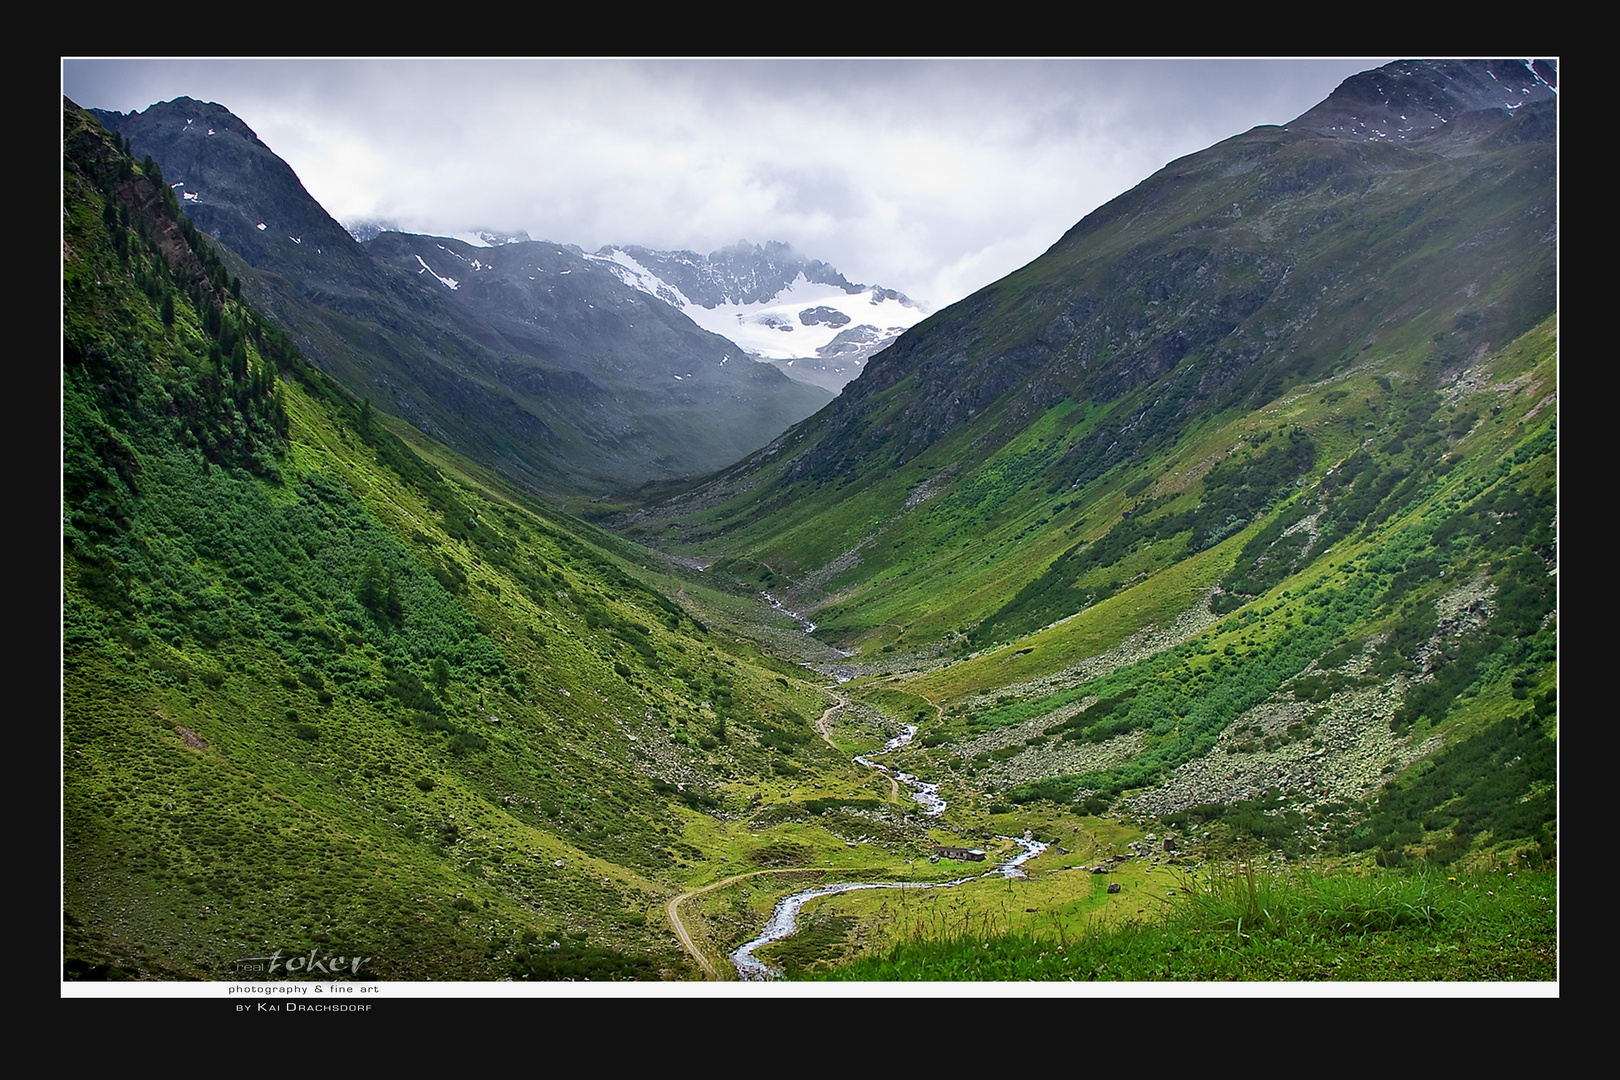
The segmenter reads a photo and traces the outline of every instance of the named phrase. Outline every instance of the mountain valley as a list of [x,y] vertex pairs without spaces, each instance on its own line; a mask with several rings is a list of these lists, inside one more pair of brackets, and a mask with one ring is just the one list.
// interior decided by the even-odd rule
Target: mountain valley
[[673,479],[727,465],[825,404],[831,393],[742,360],[741,350],[634,287],[576,248],[534,240],[478,249],[462,241],[383,232],[361,245],[308,195],[290,168],[223,106],[182,98],[127,115],[102,112],[97,118],[161,167],[189,219],[222,244],[248,301],[277,321],[312,362],[383,411],[557,499],[597,494],[656,479]]
[[[691,254],[518,240],[490,246],[383,230],[356,242],[235,116],[187,98],[122,117],[64,103],[63,670],[64,980],[264,978],[266,957],[345,956],[369,980],[685,980],[737,974],[725,958],[757,936],[784,895],[838,882],[895,885],[820,897],[758,958],[792,977],[1454,979],[1557,979],[1557,71],[1540,61],[1406,61],[1357,76],[1290,124],[1259,127],[1176,161],[1086,217],[1028,266],[934,314],[774,244]],[[1357,922],[1352,963],[1239,944],[1176,970],[1079,961],[1079,938],[1126,931],[1171,897],[1254,883],[1257,865],[1277,884],[1335,872],[1376,882],[1488,882],[1520,922],[1499,940],[1448,892],[1427,924]],[[929,944],[991,940],[1023,965],[911,975],[849,966]],[[968,881],[970,852],[1018,869]],[[801,383],[758,359],[828,366]],[[766,336],[720,337],[725,318]]]

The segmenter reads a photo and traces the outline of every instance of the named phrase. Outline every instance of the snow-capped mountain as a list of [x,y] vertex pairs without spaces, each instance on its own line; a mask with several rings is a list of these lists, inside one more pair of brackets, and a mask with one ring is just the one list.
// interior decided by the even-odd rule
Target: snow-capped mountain
[[760,246],[741,242],[705,256],[689,251],[665,252],[634,246],[609,246],[587,256],[631,286],[662,300],[684,313],[702,328],[729,339],[758,360],[769,361],[795,379],[836,391],[861,373],[868,359],[928,314],[916,302],[893,290],[851,283],[827,263],[798,257],[786,244],[773,242]]
[[[485,228],[477,228],[454,234],[454,238],[476,247],[496,247],[512,243],[526,243],[532,240],[526,231],[508,232]],[[393,220],[362,219],[345,223],[344,228],[357,242],[364,243],[373,239],[385,232],[406,232],[403,226]]]
[[520,233],[472,227],[470,240],[400,233],[377,221],[352,224],[352,235],[309,195],[293,171],[238,118],[219,105],[183,97],[131,114],[102,112],[97,120],[118,130],[138,155],[151,155],[190,221],[240,258],[241,295],[272,317],[305,356],[360,397],[480,461],[496,461],[535,490],[591,494],[718,470],[749,454],[826,404],[833,392],[743,361],[739,346],[705,331],[672,307],[628,286],[574,246],[535,242]]
[[403,227],[398,223],[391,220],[369,219],[343,223],[343,227],[357,242],[364,243],[385,232],[394,232],[403,231]]

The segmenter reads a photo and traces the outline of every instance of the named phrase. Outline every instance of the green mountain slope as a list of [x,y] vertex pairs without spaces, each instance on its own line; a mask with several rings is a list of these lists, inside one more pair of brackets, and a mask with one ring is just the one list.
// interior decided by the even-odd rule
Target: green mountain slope
[[679,978],[696,972],[664,923],[660,906],[713,860],[714,830],[738,777],[844,768],[810,734],[826,695],[735,637],[715,634],[654,586],[627,545],[496,485],[472,487],[419,457],[372,411],[304,362],[283,335],[237,299],[222,261],[177,212],[173,196],[70,102],[64,106],[64,911],[68,978],[230,978],[244,957],[362,956],[362,979]]
[[[1557,837],[1557,390],[1555,98],[1524,65],[1404,64],[1368,73],[1286,128],[1261,128],[1176,163],[1081,223],[1042,259],[906,334],[829,408],[733,468],[696,484],[643,491],[607,532],[525,495],[532,478],[496,454],[474,463],[335,384],[243,296],[242,266],[208,245],[155,172],[69,102],[64,104],[64,935],[68,979],[263,977],[238,965],[274,955],[361,958],[360,979],[696,978],[758,932],[778,895],[824,881],[949,882],[962,873],[934,844],[1012,854],[1025,830],[1053,844],[1014,878],[921,893],[852,892],[809,907],[804,931],[762,953],[803,972],[907,938],[1064,933],[1140,917],[1165,835],[1198,863],[1232,852],[1376,864],[1517,865],[1555,856]],[[890,776],[853,763],[909,726],[918,737],[885,763],[939,785],[945,812],[927,817]],[[1407,139],[1346,137],[1354,126],[1402,116]],[[1551,978],[1541,924],[1531,974]],[[676,938],[677,905],[703,962]]]
[[[1081,222],[1043,257],[906,334],[829,408],[720,476],[612,519],[625,534],[706,560],[816,619],[818,637],[859,653],[846,670],[867,676],[873,700],[910,701],[938,719],[913,770],[959,784],[957,797],[1172,815],[1270,798],[1282,791],[1295,814],[1289,846],[1378,847],[1389,861],[1512,840],[1552,847],[1556,614],[1555,95],[1525,64],[1400,64],[1358,76],[1294,124],[1259,128],[1176,162]],[[1377,825],[1327,817],[1381,798],[1379,814],[1395,814],[1414,762],[1445,771],[1464,758],[1431,754],[1476,737],[1501,746],[1506,725],[1536,748],[1510,786],[1529,812],[1507,811],[1508,794],[1455,794]],[[1424,103],[1406,132],[1345,131],[1371,100]]]

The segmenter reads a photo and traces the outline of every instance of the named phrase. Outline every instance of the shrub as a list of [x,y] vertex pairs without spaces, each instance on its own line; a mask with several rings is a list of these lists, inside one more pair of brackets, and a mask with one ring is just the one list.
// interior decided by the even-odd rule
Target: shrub
[[484,737],[476,733],[464,730],[459,732],[451,738],[447,746],[448,751],[453,754],[459,756],[471,751],[481,751],[487,749],[489,744]]

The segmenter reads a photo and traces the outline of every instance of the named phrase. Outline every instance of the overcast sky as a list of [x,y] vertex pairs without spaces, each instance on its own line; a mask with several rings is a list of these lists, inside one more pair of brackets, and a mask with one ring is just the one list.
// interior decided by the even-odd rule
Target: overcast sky
[[229,108],[294,169],[310,193],[340,222],[384,218],[411,232],[464,236],[479,227],[515,231],[592,250],[611,243],[706,252],[740,241],[784,240],[805,256],[829,261],[852,281],[898,289],[936,310],[1036,258],[1083,216],[1175,159],[1262,123],[1284,124],[1324,98],[1345,78],[1396,58],[1289,60],[455,60],[63,59],[63,92],[81,106],[129,111],[185,95]]

